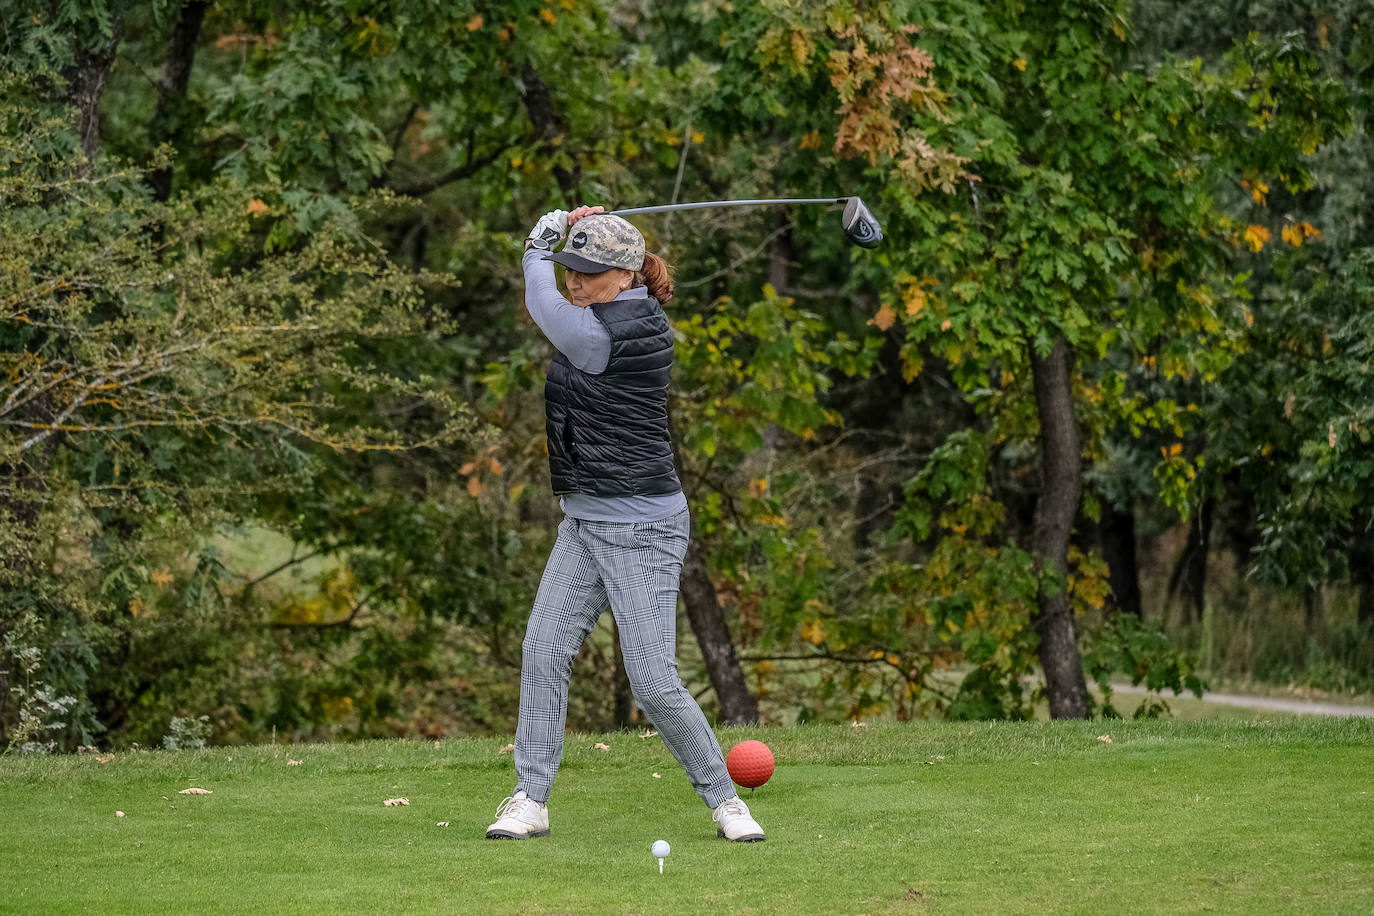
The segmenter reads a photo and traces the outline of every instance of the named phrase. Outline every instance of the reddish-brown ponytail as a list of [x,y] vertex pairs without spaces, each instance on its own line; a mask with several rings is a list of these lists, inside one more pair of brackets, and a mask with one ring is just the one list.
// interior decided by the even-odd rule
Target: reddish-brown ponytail
[[665,304],[672,296],[675,289],[671,274],[671,269],[662,258],[650,252],[645,251],[643,267],[635,272],[634,283],[648,287],[650,294],[661,304]]

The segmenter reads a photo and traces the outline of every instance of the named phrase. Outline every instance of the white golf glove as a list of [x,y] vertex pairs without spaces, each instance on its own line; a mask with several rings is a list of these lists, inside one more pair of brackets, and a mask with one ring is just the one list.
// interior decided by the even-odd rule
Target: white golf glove
[[564,239],[568,231],[568,210],[552,210],[542,216],[531,231],[528,237],[531,247],[543,250],[551,251]]

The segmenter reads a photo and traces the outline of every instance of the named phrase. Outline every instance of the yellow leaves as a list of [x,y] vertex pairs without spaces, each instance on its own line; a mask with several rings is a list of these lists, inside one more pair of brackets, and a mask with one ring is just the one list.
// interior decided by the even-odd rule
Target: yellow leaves
[[694,130],[691,133],[692,144],[700,144],[704,142],[705,138],[704,134],[700,131]]
[[540,10],[540,18],[546,23],[550,25],[556,23],[558,17],[551,9],[546,8]]
[[940,331],[948,331],[952,326],[952,321],[946,318],[940,325]]
[[479,497],[484,490],[484,487],[479,477],[473,476],[468,478],[467,483],[467,491],[474,498]]
[[1269,186],[1262,181],[1258,180],[1252,183],[1248,180],[1244,180],[1240,183],[1242,187],[1248,189],[1253,200],[1258,204],[1262,206],[1265,204],[1267,195],[1269,191]]
[[1301,246],[1308,237],[1320,237],[1321,231],[1304,221],[1296,224],[1286,225],[1281,229],[1281,240],[1295,247]]
[[247,204],[246,209],[249,215],[254,218],[266,215],[270,210],[267,204],[260,199],[255,198]]
[[749,492],[751,497],[757,499],[762,499],[767,492],[769,484],[767,478],[756,478],[751,481],[749,487]]
[[826,633],[819,620],[813,619],[804,624],[800,631],[801,637],[814,645],[818,645],[825,640]]
[[811,44],[808,38],[800,31],[793,31],[791,35],[791,48],[793,57],[798,66],[804,65],[810,54],[811,50]]
[[352,698],[347,696],[329,698],[321,701],[321,710],[329,721],[337,721],[351,715],[354,711],[354,702]]
[[137,618],[143,616],[147,611],[146,606],[142,600],[138,598],[132,598],[128,605],[131,616]]
[[1172,456],[1177,456],[1181,454],[1182,450],[1182,443],[1175,443],[1166,448],[1161,446],[1161,453],[1166,459]]
[[1253,252],[1259,252],[1267,241],[1271,238],[1271,231],[1263,226],[1253,225],[1248,226],[1243,235],[1244,240],[1250,247]]
[[821,145],[821,136],[818,130],[813,130],[804,134],[800,142],[800,149],[805,150],[812,150],[819,149]]
[[1334,428],[1334,424],[1328,424],[1328,443],[1330,448],[1335,449],[1338,439],[1337,434]]
[[1027,60],[1023,58],[1019,58],[1012,62],[1014,66],[1019,70],[1023,72],[1027,69]]
[[925,291],[919,287],[913,287],[909,289],[909,294],[905,302],[907,316],[917,316],[927,303],[927,295]]
[[500,41],[504,43],[509,43],[512,39],[512,33],[508,27],[502,27],[497,34]]
[[480,14],[474,16],[466,22],[466,27],[468,31],[475,31],[481,28],[484,22],[484,17]]
[[152,573],[150,577],[153,583],[159,587],[163,587],[171,583],[174,578],[172,574],[165,570],[159,570]]
[[786,518],[775,514],[765,514],[759,517],[759,521],[764,524],[773,525],[779,527],[785,527],[789,524]]
[[1241,307],[1242,315],[1247,327],[1253,326],[1255,319],[1252,310],[1247,306],[1242,305]]
[[762,675],[776,672],[776,666],[774,662],[765,659],[756,663],[754,667],[756,674]]
[[877,314],[866,323],[874,325],[882,331],[886,331],[892,327],[897,317],[896,313],[889,304],[883,302]]
[[1113,23],[1113,32],[1120,41],[1126,41],[1126,31],[1120,23]]

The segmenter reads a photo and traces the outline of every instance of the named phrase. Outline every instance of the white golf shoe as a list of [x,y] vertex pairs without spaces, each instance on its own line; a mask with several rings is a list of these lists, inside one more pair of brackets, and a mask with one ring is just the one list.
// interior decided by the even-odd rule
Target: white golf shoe
[[766,840],[766,836],[760,825],[751,817],[748,806],[736,795],[713,810],[713,818],[718,826],[718,836],[737,842],[758,842]]
[[486,839],[512,839],[519,840],[537,837],[546,837],[550,835],[547,805],[530,799],[525,791],[519,791],[514,796],[505,798],[495,813],[498,820],[487,829]]

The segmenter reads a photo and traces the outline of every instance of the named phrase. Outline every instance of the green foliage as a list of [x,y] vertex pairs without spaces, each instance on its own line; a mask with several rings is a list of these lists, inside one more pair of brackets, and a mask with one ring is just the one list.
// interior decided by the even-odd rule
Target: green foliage
[[1087,636],[1084,654],[1085,673],[1096,682],[1103,695],[1101,713],[1109,717],[1119,716],[1112,703],[1113,692],[1110,681],[1124,675],[1135,686],[1143,684],[1151,691],[1136,709],[1134,718],[1156,717],[1168,711],[1167,704],[1153,696],[1168,688],[1178,695],[1186,689],[1201,698],[1208,685],[1195,673],[1193,661],[1177,648],[1165,633],[1160,620],[1142,621],[1130,614],[1113,614]]

